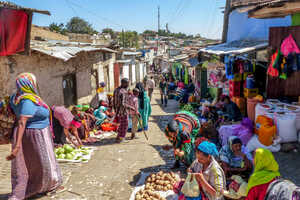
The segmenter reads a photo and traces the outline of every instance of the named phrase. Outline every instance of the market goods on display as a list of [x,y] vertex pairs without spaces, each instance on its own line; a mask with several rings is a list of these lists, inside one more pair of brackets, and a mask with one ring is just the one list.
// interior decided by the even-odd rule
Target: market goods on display
[[79,161],[77,162],[81,161],[83,162],[88,161],[88,159],[84,157],[87,156],[91,154],[91,150],[88,148],[82,147],[78,149],[74,149],[71,145],[66,144],[62,147],[56,148],[55,151],[55,155],[58,160],[62,160]]
[[181,110],[188,111],[189,112],[193,112],[194,110],[193,106],[190,104],[186,104],[186,106],[185,104]]
[[150,200],[148,199],[155,200],[165,200],[165,198],[160,196],[157,192],[166,192],[170,190],[173,190],[173,185],[178,181],[176,176],[174,172],[166,173],[162,171],[159,172],[155,174],[150,174],[146,179],[145,185],[144,189],[143,189],[136,193],[135,198],[137,200]]
[[136,194],[135,199],[136,200],[166,200],[166,199],[162,197],[158,194],[150,190],[141,190]]

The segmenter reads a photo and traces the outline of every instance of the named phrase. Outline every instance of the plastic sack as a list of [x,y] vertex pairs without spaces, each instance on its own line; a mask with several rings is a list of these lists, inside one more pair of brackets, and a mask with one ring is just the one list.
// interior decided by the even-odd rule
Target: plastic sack
[[187,197],[199,197],[200,193],[199,186],[197,181],[195,177],[192,173],[188,173],[186,180],[181,190],[182,193]]
[[297,141],[297,137],[296,122],[296,115],[292,113],[287,113],[289,114],[279,115],[277,118],[278,135],[282,138],[282,142],[285,143],[289,142],[293,142]]
[[246,182],[239,176],[235,175],[230,178],[233,180],[234,184],[233,183],[229,185],[229,189],[228,191],[224,191],[224,196],[231,199],[239,199],[247,196],[247,186],[248,186],[247,182]]
[[247,147],[247,149],[251,152],[255,151],[258,148],[262,148],[270,150],[272,152],[279,152],[281,148],[281,145],[279,144],[273,144],[269,146],[266,146],[260,143],[258,139],[258,136],[256,135],[254,135],[249,141],[246,147]]
[[224,125],[220,127],[219,131],[219,135],[222,145],[223,146],[228,144],[228,138],[231,136],[235,136],[239,137],[242,141],[245,146],[251,138],[252,136],[252,130],[251,130],[247,127],[240,124],[237,125]]

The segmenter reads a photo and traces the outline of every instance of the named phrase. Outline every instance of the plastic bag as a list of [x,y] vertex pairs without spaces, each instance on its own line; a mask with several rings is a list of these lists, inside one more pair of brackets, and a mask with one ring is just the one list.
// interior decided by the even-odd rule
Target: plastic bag
[[279,152],[281,148],[281,145],[279,144],[275,144],[275,143],[269,146],[266,146],[260,143],[258,139],[258,136],[256,135],[254,135],[250,140],[247,145],[247,149],[251,152],[255,151],[258,148],[264,148],[270,150],[272,152]]
[[199,197],[200,193],[199,186],[197,181],[195,177],[192,173],[188,173],[188,175],[184,184],[181,190],[182,193],[187,197]]

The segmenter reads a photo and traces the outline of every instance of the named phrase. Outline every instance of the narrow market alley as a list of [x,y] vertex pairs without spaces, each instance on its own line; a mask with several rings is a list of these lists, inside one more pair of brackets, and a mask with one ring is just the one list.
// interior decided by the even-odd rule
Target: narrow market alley
[[[148,142],[141,131],[138,135],[138,139],[131,141],[128,140],[121,144],[114,144],[115,134],[102,140],[96,144],[98,149],[94,154],[91,160],[85,164],[73,163],[75,164],[66,163],[60,164],[63,172],[66,191],[56,195],[47,197],[43,197],[40,199],[74,199],[105,200],[113,200],[111,199],[122,200],[129,199],[131,193],[142,171],[147,172],[158,171],[172,167],[174,161],[172,151],[164,151],[162,147],[169,144],[162,131],[171,117],[178,110],[178,105],[176,101],[170,100],[168,107],[161,107],[159,91],[155,90],[152,102],[152,114],[150,118],[149,130],[146,132],[149,138]],[[0,160],[1,171],[0,192],[0,199],[5,198],[5,194],[9,193],[11,189],[10,182],[10,162],[5,161],[5,156],[9,153],[9,145],[0,145],[0,152],[1,155]],[[130,133],[126,136],[130,137]]]
[[[148,142],[141,131],[137,139],[133,141],[128,140],[120,144],[114,144],[115,135],[106,137],[96,144],[97,150],[90,161],[84,164],[76,163],[60,163],[63,172],[64,180],[64,186],[66,190],[58,194],[38,197],[38,199],[46,200],[50,199],[77,200],[81,200],[85,199],[90,200],[128,200],[138,180],[143,172],[157,172],[161,170],[170,170],[174,162],[172,150],[166,152],[163,147],[170,144],[163,134],[164,128],[178,109],[178,103],[171,99],[167,107],[162,107],[160,103],[160,98],[159,91],[155,90],[152,102],[152,114],[150,118],[149,130],[146,132],[149,138]],[[279,164],[281,173],[283,177],[288,179],[299,185],[300,183],[300,162],[299,153],[295,152],[285,153],[280,152],[274,154]],[[10,177],[10,163],[4,160],[10,149],[10,145],[0,145],[0,156],[0,199],[6,199],[11,190]],[[184,168],[178,170],[182,172]],[[127,136],[129,138],[130,132]]]

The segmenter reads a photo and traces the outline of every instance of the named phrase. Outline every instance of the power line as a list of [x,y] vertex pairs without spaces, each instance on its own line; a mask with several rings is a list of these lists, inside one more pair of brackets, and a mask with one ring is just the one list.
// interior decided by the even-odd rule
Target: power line
[[86,9],[84,10],[88,11],[89,14],[95,17],[99,18],[103,21],[108,22],[117,26],[123,29],[124,28],[128,30],[129,30],[127,26],[126,28],[125,26],[115,22],[105,17],[99,16],[97,12],[96,14],[95,12],[88,9],[78,4],[73,2],[68,2],[70,3],[77,7],[81,8],[82,9]]

